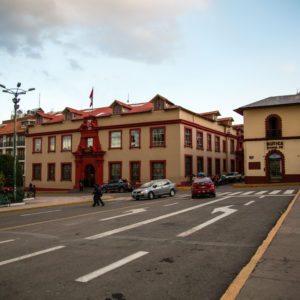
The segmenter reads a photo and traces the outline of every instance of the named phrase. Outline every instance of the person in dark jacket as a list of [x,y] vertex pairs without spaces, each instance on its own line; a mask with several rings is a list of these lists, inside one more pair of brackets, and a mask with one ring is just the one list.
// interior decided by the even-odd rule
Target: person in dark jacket
[[101,198],[102,197],[102,193],[100,189],[98,184],[96,184],[95,183],[94,188],[93,195],[94,193],[93,199],[94,203],[93,201],[93,207],[97,206],[95,205],[99,206],[101,202],[102,207],[103,206],[105,205]]

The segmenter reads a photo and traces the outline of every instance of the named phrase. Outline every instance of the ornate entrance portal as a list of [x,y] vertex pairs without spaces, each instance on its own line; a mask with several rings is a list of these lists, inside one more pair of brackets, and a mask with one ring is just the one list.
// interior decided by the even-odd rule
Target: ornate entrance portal
[[92,186],[96,183],[101,185],[103,182],[103,163],[105,151],[102,151],[101,146],[99,139],[97,121],[95,117],[91,116],[85,118],[83,123],[80,128],[81,134],[81,138],[76,152],[73,153],[75,157],[76,169],[75,180],[75,188],[79,188],[79,182],[82,180],[86,186]]
[[269,181],[272,182],[278,182],[282,181],[284,174],[284,159],[283,154],[279,151],[278,151],[274,150],[276,151],[271,151],[267,156],[267,176],[269,177]]

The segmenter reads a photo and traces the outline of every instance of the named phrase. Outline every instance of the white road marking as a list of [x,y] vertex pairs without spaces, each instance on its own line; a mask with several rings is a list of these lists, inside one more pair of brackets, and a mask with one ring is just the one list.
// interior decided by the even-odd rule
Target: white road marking
[[45,214],[53,212],[62,211],[60,210],[52,210],[48,211],[35,213],[25,214],[19,216],[28,216],[41,214]]
[[[228,194],[230,194],[230,192],[224,192],[222,193],[217,193],[218,196],[222,196]],[[239,193],[239,192],[238,191],[238,193]],[[231,195],[232,195],[232,194],[231,193]]]
[[74,281],[86,283],[106,273],[122,266],[145,255],[149,253],[150,252],[140,251],[133,254],[122,259],[107,266],[97,270],[93,272],[78,278]]
[[287,190],[283,193],[286,194],[293,194],[294,192],[294,190]]
[[185,237],[190,235],[195,232],[200,230],[212,224],[217,221],[234,213],[238,210],[234,209],[233,209],[230,207],[233,205],[228,206],[216,208],[212,211],[212,215],[213,214],[217,212],[222,212],[224,213],[210,220],[203,223],[188,230],[177,235],[177,237]]
[[164,215],[162,215],[158,217],[146,220],[136,223],[122,227],[118,228],[98,234],[88,237],[84,238],[88,240],[93,240],[101,238],[108,236],[128,230],[142,226],[148,224],[167,218],[187,212],[206,206],[215,203],[226,200],[226,199],[231,198],[227,196],[227,197],[222,198],[208,202],[195,206]]
[[15,258],[7,260],[0,262],[0,266],[1,266],[18,261],[26,259],[32,257],[36,256],[50,252],[64,248],[66,246],[59,246],[51,248],[50,248],[40,251],[29,254]]
[[238,191],[238,192],[231,193],[230,196],[237,195],[242,193],[242,191]]
[[265,196],[260,196],[259,198],[261,199],[267,197]]
[[178,204],[178,202],[175,202],[175,203],[164,205],[165,207],[172,206]]
[[279,193],[282,191],[280,190],[275,190],[269,193],[270,195],[274,195]]
[[135,214],[143,212],[147,211],[146,210],[146,208],[137,208],[139,209],[134,209],[130,210],[123,214],[119,215],[106,218],[101,219],[98,221],[103,221],[119,218],[126,216]]
[[262,191],[255,193],[255,195],[261,195],[267,193],[267,191]]
[[247,206],[255,202],[256,201],[250,201],[246,203],[243,205]]
[[241,194],[242,196],[245,195],[249,195],[255,192],[253,191],[249,191]]
[[16,240],[12,239],[11,239],[9,240],[0,241],[0,244],[5,243],[11,242]]

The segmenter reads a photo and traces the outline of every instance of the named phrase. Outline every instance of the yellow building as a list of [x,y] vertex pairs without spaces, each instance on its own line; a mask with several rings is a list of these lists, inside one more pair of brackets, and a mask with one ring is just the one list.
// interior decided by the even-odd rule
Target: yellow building
[[283,96],[270,97],[239,108],[234,110],[244,116],[244,151],[245,183],[251,183],[289,182],[300,182],[300,94]]
[[236,130],[232,125],[233,118],[226,118],[218,119],[220,113],[216,111],[198,114],[176,105],[164,97],[157,95],[148,102],[143,103],[131,104],[115,101],[108,107],[84,110],[77,110],[66,107],[62,113],[46,114],[42,112],[36,112],[36,125],[28,128],[28,133],[26,137],[26,186],[32,183],[40,190],[66,190],[78,188],[80,180],[83,180],[86,186],[90,186],[95,182],[101,184],[115,178],[124,178],[136,182],[143,182],[158,178],[168,178],[178,184],[183,184],[190,179],[192,174],[199,172],[204,172],[211,176],[236,169],[236,152],[237,140]]

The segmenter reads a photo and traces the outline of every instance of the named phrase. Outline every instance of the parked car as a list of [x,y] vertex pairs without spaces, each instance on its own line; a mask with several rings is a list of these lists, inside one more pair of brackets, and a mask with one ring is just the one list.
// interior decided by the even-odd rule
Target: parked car
[[222,175],[222,179],[224,183],[227,183],[238,182],[242,181],[243,177],[242,174],[241,174],[237,172],[228,172],[230,173],[225,173],[227,174]]
[[103,184],[101,187],[101,189],[102,193],[111,192],[121,192],[132,191],[132,187],[130,183],[125,179],[117,179],[115,180],[110,180],[107,184]]
[[174,196],[176,193],[176,184],[167,179],[161,179],[157,180],[153,180],[149,182],[145,183],[138,188],[133,190],[132,193],[132,198],[136,200],[143,199],[152,199],[165,195]]
[[203,177],[205,178],[197,178],[193,181],[191,189],[191,193],[193,199],[194,198],[201,196],[208,195],[215,197],[216,195],[215,185],[214,184],[212,180],[208,177]]

